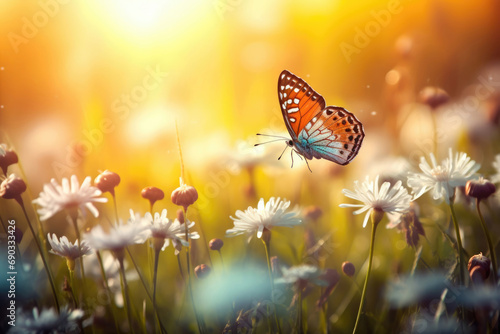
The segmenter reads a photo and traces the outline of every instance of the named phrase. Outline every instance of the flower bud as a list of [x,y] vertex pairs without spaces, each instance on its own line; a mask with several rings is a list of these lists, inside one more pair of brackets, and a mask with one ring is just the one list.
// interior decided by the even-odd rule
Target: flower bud
[[211,272],[211,268],[208,265],[202,264],[195,267],[194,271],[197,278],[202,279],[206,278],[210,273]]
[[0,197],[7,199],[18,199],[25,190],[26,192],[26,186],[25,182],[14,174],[10,174],[0,185]]
[[419,92],[419,97],[422,102],[426,104],[434,110],[440,106],[448,102],[449,100],[449,96],[446,91],[438,87],[428,86],[423,89]]
[[75,260],[71,258],[67,257],[66,259],[67,265],[69,271],[72,272],[75,270]]
[[346,261],[342,263],[342,269],[343,273],[347,276],[350,277],[354,276],[355,272],[355,265],[348,261]]
[[317,221],[322,215],[323,213],[321,209],[317,206],[309,206],[305,208],[303,212],[305,218],[313,221]]
[[12,150],[10,149],[6,149],[6,145],[2,144],[1,146],[0,144],[0,166],[2,169],[4,174],[7,175],[7,169],[9,166],[18,162],[18,157],[16,153]]
[[468,270],[471,276],[474,270],[474,272],[478,271],[481,273],[482,277],[484,280],[488,278],[490,273],[490,268],[491,262],[489,258],[485,256],[481,253],[477,254],[479,255],[475,255],[470,258],[468,264]]
[[164,198],[164,193],[161,189],[154,187],[145,187],[141,192],[141,196],[146,199],[150,201],[151,207],[153,206],[156,201],[161,200]]
[[221,239],[216,238],[209,241],[209,247],[211,250],[220,251],[224,243],[223,242]]
[[181,177],[180,186],[173,191],[171,195],[171,199],[174,204],[183,207],[185,212],[189,206],[195,203],[198,198],[198,194],[195,188],[191,186],[184,184]]
[[119,175],[113,172],[106,170],[100,174],[95,178],[94,183],[96,187],[104,193],[106,192],[110,192],[113,197],[115,195],[114,190],[114,188],[119,184],[121,180]]
[[485,199],[487,198],[496,192],[496,188],[494,184],[487,180],[482,178],[478,180],[471,180],[466,183],[465,190],[466,195],[475,198],[479,200]]
[[264,228],[261,238],[266,244],[270,244],[269,243],[271,239],[271,230],[267,228]]

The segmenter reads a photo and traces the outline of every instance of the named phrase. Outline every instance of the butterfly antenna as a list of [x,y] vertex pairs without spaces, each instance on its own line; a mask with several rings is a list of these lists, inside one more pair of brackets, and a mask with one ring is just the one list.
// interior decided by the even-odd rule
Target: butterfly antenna
[[278,160],[280,160],[283,155],[288,147],[288,145],[287,145],[279,157]]
[[258,146],[269,143],[274,142],[285,140],[286,141],[289,139],[283,136],[272,135],[257,133],[257,135],[270,137],[274,138],[278,138],[273,140],[272,140],[261,143],[254,144],[254,146]]
[[254,144],[254,146],[258,146],[269,143],[274,142],[286,140],[286,138],[281,138],[283,139],[276,139],[260,143]]
[[257,133],[256,135],[271,137],[279,138],[287,140],[287,138],[283,136],[273,135],[265,134]]

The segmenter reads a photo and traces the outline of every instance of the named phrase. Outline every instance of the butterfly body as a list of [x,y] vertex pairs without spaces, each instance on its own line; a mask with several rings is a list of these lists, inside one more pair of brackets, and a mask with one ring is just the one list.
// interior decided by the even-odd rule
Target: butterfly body
[[327,106],[323,97],[312,89],[306,82],[288,71],[284,70],[280,75],[278,82],[278,92],[281,110],[286,125],[291,137],[287,144],[292,147],[297,153],[310,160],[314,158],[325,159],[344,165],[348,164],[357,154],[364,138],[363,126],[353,114],[341,107],[333,106]]

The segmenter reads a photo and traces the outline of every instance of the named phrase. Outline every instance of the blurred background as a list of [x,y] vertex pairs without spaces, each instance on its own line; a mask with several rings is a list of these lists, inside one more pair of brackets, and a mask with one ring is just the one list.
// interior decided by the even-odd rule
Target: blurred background
[[[37,197],[44,183],[74,174],[82,181],[87,174],[93,178],[106,168],[121,175],[122,182],[117,190],[119,214],[126,220],[129,208],[144,214],[150,205],[139,197],[141,188],[152,185],[164,190],[167,198],[157,204],[157,209],[168,208],[172,219],[176,209],[167,195],[179,185],[180,163],[176,132],[177,125],[185,166],[186,182],[196,187],[200,196],[191,218],[202,225],[207,239],[223,236],[225,230],[233,226],[229,216],[237,210],[256,205],[258,198],[285,197],[302,208],[315,204],[323,212],[322,224],[313,226],[317,237],[331,236],[332,255],[326,262],[336,266],[348,258],[361,266],[367,254],[368,231],[361,231],[361,218],[337,207],[348,200],[341,194],[342,188],[352,188],[352,181],[368,175],[388,173],[397,178],[416,166],[420,157],[436,151],[442,159],[450,146],[465,151],[484,166],[481,173],[492,174],[492,154],[500,152],[498,138],[500,74],[499,1],[459,2],[448,0],[299,1],[229,0],[126,0],[90,1],[53,0],[25,1],[5,0],[0,3],[0,138],[17,152],[33,197]],[[345,168],[324,160],[310,161],[311,174],[302,160],[295,156],[293,169],[289,153],[276,161],[285,144],[273,143],[256,148],[252,146],[263,139],[254,135],[258,132],[287,135],[277,98],[277,79],[284,68],[304,79],[332,105],[340,105],[353,112],[364,125],[366,137],[358,156]],[[294,240],[300,240],[304,230],[277,232],[274,252],[288,265],[301,261],[287,251]],[[391,238],[379,256],[413,257],[400,235],[382,230],[381,237]],[[449,101],[434,111],[418,94],[425,86],[439,86],[449,94]],[[228,248],[242,253],[241,239],[228,239]],[[50,230],[66,223],[63,215],[47,223]],[[175,260],[170,253],[168,259],[175,269]],[[391,259],[388,268],[399,260]],[[111,206],[99,208],[112,212]]]

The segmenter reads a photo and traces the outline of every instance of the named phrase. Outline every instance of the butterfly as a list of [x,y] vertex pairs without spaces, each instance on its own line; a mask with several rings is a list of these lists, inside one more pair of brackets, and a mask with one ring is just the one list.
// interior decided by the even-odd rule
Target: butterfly
[[[312,160],[313,158],[329,160],[341,165],[347,165],[357,154],[362,144],[365,135],[362,124],[354,115],[342,107],[334,106],[327,106],[324,98],[314,90],[302,79],[285,69],[280,75],[278,81],[278,91],[279,101],[284,121],[291,138],[284,138],[287,142],[287,148],[292,147],[292,167],[293,165],[293,152],[307,159]],[[284,151],[279,158],[283,155]]]

